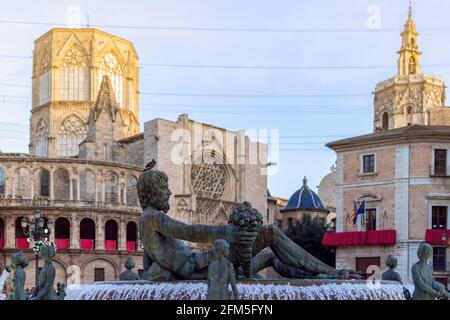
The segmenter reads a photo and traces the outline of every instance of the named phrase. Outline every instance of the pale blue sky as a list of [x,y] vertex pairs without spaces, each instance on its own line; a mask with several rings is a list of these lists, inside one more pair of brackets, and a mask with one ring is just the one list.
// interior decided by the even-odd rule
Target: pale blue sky
[[[334,162],[335,154],[323,146],[327,141],[372,132],[372,92],[377,82],[395,75],[396,52],[400,47],[400,33],[407,16],[408,0],[365,1],[361,0],[244,0],[161,0],[97,1],[89,0],[87,4],[91,25],[130,40],[134,43],[140,59],[141,123],[157,117],[176,120],[179,114],[187,112],[192,119],[231,129],[279,129],[281,140],[279,166],[279,174],[269,177],[269,187],[273,195],[288,197],[300,186],[304,175],[308,176],[310,185],[315,188]],[[30,106],[31,59],[9,58],[4,55],[32,56],[33,40],[49,30],[52,24],[66,24],[74,5],[79,6],[83,25],[85,22],[85,1],[49,1],[17,1],[2,4],[0,15],[0,149],[4,152],[27,152]],[[415,20],[420,33],[419,46],[424,53],[422,57],[423,71],[440,75],[446,80],[450,79],[450,2],[445,0],[415,0],[413,4]],[[381,66],[382,68],[258,69],[228,68],[196,68],[149,66],[148,64],[303,67],[356,66]],[[379,8],[381,29],[369,29],[366,24],[371,15],[366,12],[372,6]],[[241,29],[237,31],[124,28],[124,26],[141,26],[187,28]],[[4,23],[5,21],[38,22],[43,24]],[[183,95],[159,95],[162,93],[213,95],[211,96]],[[267,95],[293,95],[298,97],[267,97]],[[272,29],[272,31],[251,31],[242,29]],[[5,86],[5,84],[24,85],[24,87]],[[241,95],[237,97],[224,97],[219,95]]]

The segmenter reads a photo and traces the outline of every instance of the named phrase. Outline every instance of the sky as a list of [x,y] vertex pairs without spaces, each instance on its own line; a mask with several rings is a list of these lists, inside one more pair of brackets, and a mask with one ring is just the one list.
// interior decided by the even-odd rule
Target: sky
[[[209,0],[116,0],[2,1],[0,16],[0,135],[0,150],[4,152],[27,152],[29,136],[28,126],[31,107],[31,76],[33,41],[52,27],[86,25],[88,16],[90,25],[132,41],[139,55],[140,67],[140,124],[157,117],[176,120],[180,114],[187,113],[191,119],[229,129],[278,130],[280,138],[279,155],[269,159],[277,164],[276,173],[268,177],[271,195],[288,197],[302,185],[303,176],[307,176],[309,186],[315,189],[335,161],[335,153],[324,145],[333,140],[373,132],[373,93],[376,83],[396,75],[397,52],[401,44],[400,34],[407,17],[409,0]],[[422,53],[422,71],[450,79],[450,25],[450,0],[414,0],[412,4],[419,36],[418,43]]]

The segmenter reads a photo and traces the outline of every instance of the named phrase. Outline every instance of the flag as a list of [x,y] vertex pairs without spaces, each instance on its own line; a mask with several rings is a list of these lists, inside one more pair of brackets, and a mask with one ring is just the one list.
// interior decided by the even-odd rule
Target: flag
[[354,200],[354,203],[353,207],[352,212],[349,218],[349,224],[355,224],[356,222],[356,216],[357,218],[356,214],[358,207],[357,209],[357,205],[356,200]]
[[362,214],[365,219],[365,201],[363,200],[358,207],[355,214],[355,220],[354,224],[356,224],[356,222],[358,215]]

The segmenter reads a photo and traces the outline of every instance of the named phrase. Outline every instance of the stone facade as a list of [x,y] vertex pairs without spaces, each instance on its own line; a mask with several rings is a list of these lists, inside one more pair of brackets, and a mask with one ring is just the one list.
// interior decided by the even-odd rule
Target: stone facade
[[[338,233],[396,230],[395,245],[374,245],[359,243],[352,246],[338,246],[336,253],[336,267],[356,269],[376,264],[384,270],[386,257],[391,254],[398,258],[398,272],[405,281],[411,281],[411,267],[417,260],[416,252],[419,245],[425,238],[427,230],[438,229],[445,233],[445,229],[450,229],[448,214],[450,202],[449,158],[446,156],[450,147],[450,123],[445,116],[450,109],[444,106],[445,84],[436,77],[420,73],[420,64],[418,60],[417,33],[410,13],[402,36],[403,42],[399,62],[399,75],[378,85],[375,91],[374,133],[329,143],[327,146],[336,151],[337,157],[336,180],[335,184],[336,228]],[[447,286],[450,280],[450,254],[449,243],[434,243],[434,258],[435,276]],[[364,200],[366,212],[364,216],[359,215],[355,225],[349,221],[355,200]],[[417,67],[405,68],[405,55],[413,56]],[[436,209],[446,213],[438,216]],[[384,111],[387,116],[383,119]]]
[[[27,272],[27,288],[34,286],[34,255],[21,226],[22,219],[32,220],[36,212],[54,225],[48,240],[55,241],[57,248],[56,260],[57,281],[70,284],[107,280],[117,280],[129,255],[134,256],[137,271],[143,269],[143,252],[138,232],[138,223],[141,211],[136,190],[137,180],[146,163],[155,158],[156,168],[167,173],[172,194],[169,215],[187,223],[226,224],[232,209],[239,202],[248,201],[266,217],[266,223],[274,220],[267,214],[267,145],[250,141],[244,134],[193,121],[183,114],[176,122],[158,119],[145,122],[145,131],[140,134],[138,124],[138,77],[137,56],[132,43],[96,29],[52,29],[35,42],[32,95],[32,112],[30,122],[30,154],[0,154],[0,273],[10,261],[11,254],[20,249],[24,251],[30,262]],[[192,246],[205,250],[207,246]]]

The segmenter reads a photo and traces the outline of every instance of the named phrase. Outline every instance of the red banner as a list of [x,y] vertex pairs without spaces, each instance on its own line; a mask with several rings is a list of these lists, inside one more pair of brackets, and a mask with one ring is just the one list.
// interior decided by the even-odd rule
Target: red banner
[[29,243],[27,238],[16,238],[16,248],[19,249],[28,249],[29,247]]
[[379,231],[374,231],[352,232],[342,232],[326,233],[321,241],[324,246],[352,246],[359,245],[363,246],[368,245],[394,245],[396,242],[396,230],[381,230]]
[[81,250],[93,250],[94,248],[94,240],[92,239],[80,239],[80,246]]
[[69,249],[70,247],[70,239],[55,239],[56,248],[59,249]]
[[450,245],[450,230],[444,229],[428,229],[426,230],[425,241],[428,243],[434,245]]
[[105,250],[109,251],[113,251],[117,250],[116,241],[117,240],[105,240],[104,242],[105,246]]
[[127,251],[136,251],[136,242],[134,241],[127,241],[126,243],[126,247]]
[[3,249],[4,247],[4,239],[0,239],[0,249]]

